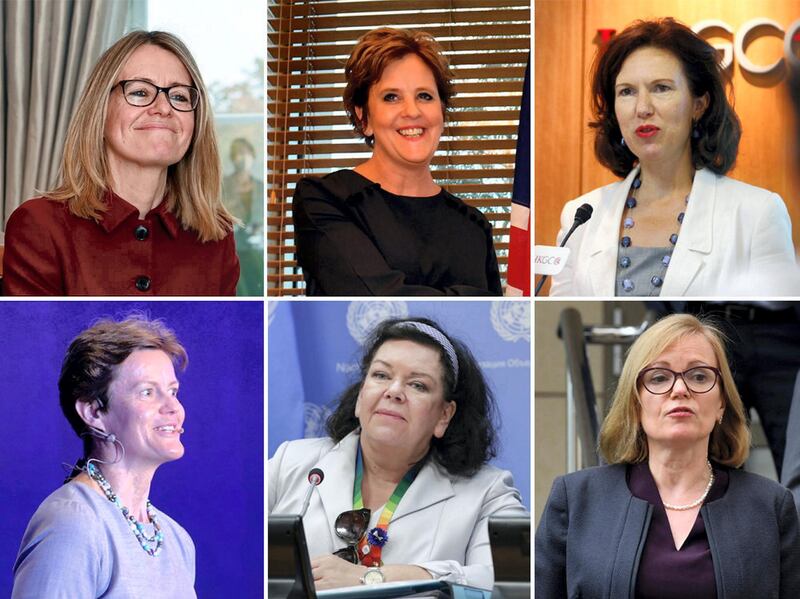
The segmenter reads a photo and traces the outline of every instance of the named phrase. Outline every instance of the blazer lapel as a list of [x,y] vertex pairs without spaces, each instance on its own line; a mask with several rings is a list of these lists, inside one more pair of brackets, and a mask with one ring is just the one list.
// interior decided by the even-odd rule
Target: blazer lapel
[[447,500],[455,494],[450,480],[433,461],[430,457],[402,498],[392,518],[391,523],[405,516],[428,507],[439,502]]
[[589,257],[590,263],[589,272],[592,288],[590,294],[597,296],[614,296],[616,281],[616,264],[618,253],[619,231],[622,215],[630,187],[640,168],[636,166],[623,181],[613,186],[609,192],[601,195],[599,205],[595,207],[595,218],[600,219],[595,221],[589,220],[593,227],[585,233],[592,236],[589,242]]
[[352,498],[352,493],[355,476],[355,461],[358,436],[355,432],[351,432],[318,461],[318,467],[322,469],[325,475],[324,480],[317,488],[329,526],[328,530],[334,547],[345,544],[336,537],[334,530],[334,523],[340,513],[353,509]]
[[708,169],[701,169],[696,172],[685,215],[685,221],[681,228],[678,240],[664,282],[661,294],[665,296],[675,296],[686,295],[692,283],[701,271],[713,246],[714,221],[717,177]]

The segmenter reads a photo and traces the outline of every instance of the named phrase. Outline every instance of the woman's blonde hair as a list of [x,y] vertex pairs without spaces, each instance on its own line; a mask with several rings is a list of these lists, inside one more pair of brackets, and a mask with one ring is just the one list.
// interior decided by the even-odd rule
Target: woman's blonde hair
[[181,160],[168,168],[165,200],[167,209],[175,214],[184,229],[196,231],[201,241],[222,240],[233,228],[234,220],[220,199],[222,170],[207,91],[195,61],[182,41],[172,34],[159,31],[133,31],[123,37],[103,53],[92,71],[69,126],[65,141],[59,186],[43,193],[46,197],[67,203],[70,211],[74,216],[99,220],[106,209],[104,194],[111,186],[110,172],[104,145],[104,131],[110,94],[127,60],[136,49],[149,43],[169,51],[178,58],[190,74],[193,84],[199,91],[200,100],[194,114],[194,131],[189,147]]
[[661,319],[639,337],[629,350],[610,409],[600,431],[599,449],[604,459],[609,463],[638,463],[646,460],[648,456],[647,440],[641,424],[641,409],[638,385],[638,377],[641,370],[658,358],[669,346],[690,335],[701,335],[710,343],[716,358],[721,376],[719,383],[724,403],[723,424],[716,424],[710,436],[709,457],[721,464],[737,468],[748,458],[750,443],[750,432],[747,426],[743,404],[735,385],[726,356],[722,333],[713,325],[688,314],[674,314]]

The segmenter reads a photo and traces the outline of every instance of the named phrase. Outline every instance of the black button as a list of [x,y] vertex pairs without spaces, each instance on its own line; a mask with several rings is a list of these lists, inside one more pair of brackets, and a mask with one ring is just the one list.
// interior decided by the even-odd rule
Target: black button
[[140,276],[136,278],[135,284],[136,288],[140,291],[145,292],[149,290],[151,286],[151,279],[146,276]]
[[134,232],[136,239],[142,241],[146,239],[149,235],[149,230],[145,225],[140,225],[136,227]]

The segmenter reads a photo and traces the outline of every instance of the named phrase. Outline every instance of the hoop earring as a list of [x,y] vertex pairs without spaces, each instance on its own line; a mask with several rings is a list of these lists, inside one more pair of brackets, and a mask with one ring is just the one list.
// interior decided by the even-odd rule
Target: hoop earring
[[[91,462],[110,465],[115,464],[123,460],[125,456],[125,448],[121,441],[117,438],[115,434],[106,432],[91,426],[87,426],[87,430],[80,434],[81,437],[88,435],[110,443],[112,444],[115,450],[115,459],[111,462],[99,459],[100,458],[86,458],[86,466]],[[118,445],[120,449],[116,449]]]

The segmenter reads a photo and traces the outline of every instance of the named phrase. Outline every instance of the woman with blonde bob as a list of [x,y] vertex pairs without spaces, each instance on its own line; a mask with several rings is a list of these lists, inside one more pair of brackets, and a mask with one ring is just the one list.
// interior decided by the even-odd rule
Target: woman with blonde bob
[[13,295],[233,295],[240,271],[232,232],[234,219],[220,201],[221,168],[208,94],[196,64],[185,45],[174,35],[163,32],[134,31],[121,38],[102,55],[90,76],[70,124],[65,142],[60,183],[41,197],[26,201],[12,214],[7,224],[3,282],[6,294]]
[[555,481],[536,534],[536,598],[577,597],[694,598],[796,597],[800,591],[800,537],[797,514],[790,491],[772,481],[738,469],[748,456],[750,440],[743,405],[732,378],[720,332],[713,326],[690,315],[671,315],[659,321],[634,343],[628,354],[611,407],[600,434],[600,452],[609,465],[568,474]]

